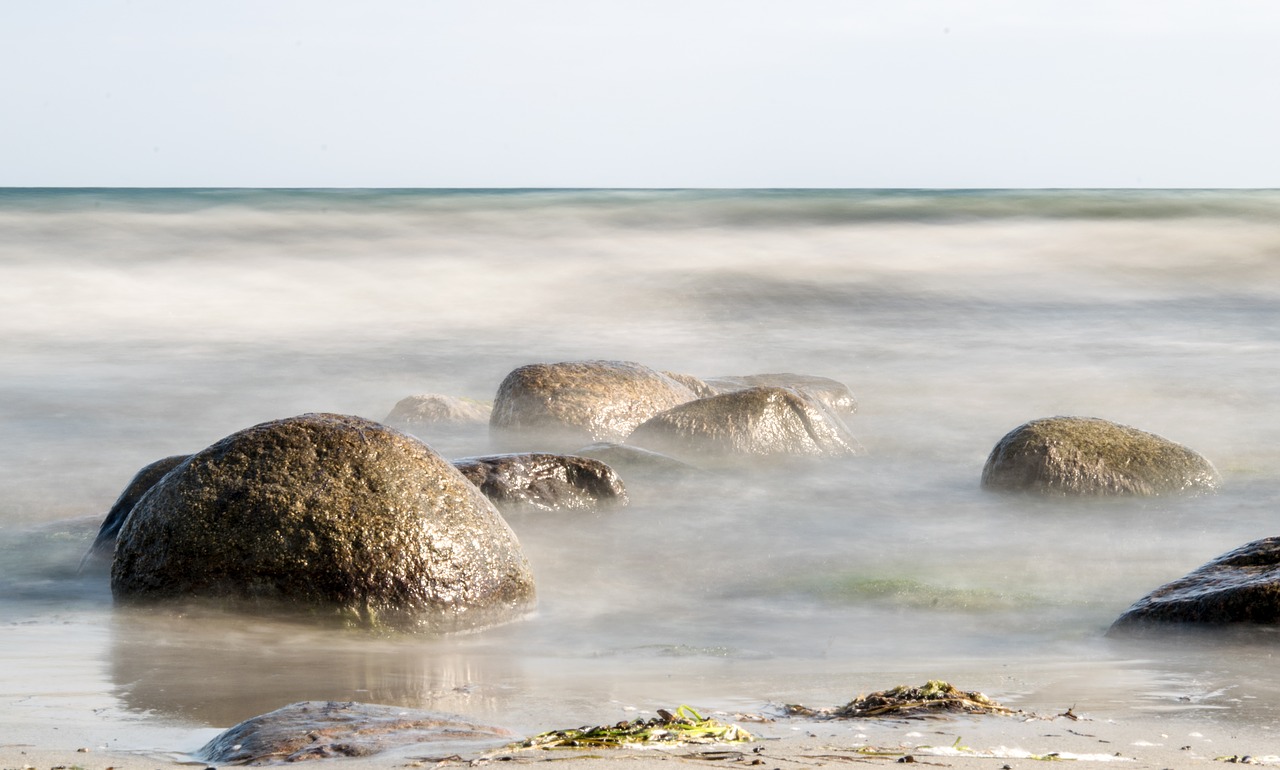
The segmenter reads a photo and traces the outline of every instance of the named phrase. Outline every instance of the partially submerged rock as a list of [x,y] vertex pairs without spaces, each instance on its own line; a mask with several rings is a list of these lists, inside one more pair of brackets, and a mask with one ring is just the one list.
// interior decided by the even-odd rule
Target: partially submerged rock
[[1251,542],[1217,558],[1179,579],[1159,587],[1136,602],[1115,621],[1108,633],[1113,634],[1150,630],[1154,625],[1193,624],[1204,626],[1222,626],[1233,624],[1280,625],[1280,537],[1271,537]]
[[627,505],[628,499],[625,488],[615,471],[605,463],[592,458],[544,453],[520,453],[464,458],[453,461],[454,466],[502,511],[529,509],[547,510],[586,509]]
[[440,394],[422,394],[407,397],[398,402],[383,421],[388,425],[409,429],[436,427],[449,428],[482,424],[488,421],[492,412],[492,405],[478,401]]
[[218,735],[195,754],[202,761],[221,764],[267,764],[339,757],[367,757],[397,748],[426,743],[490,745],[510,738],[511,733],[501,728],[474,724],[456,716],[383,705],[316,701],[291,704],[275,711],[244,721]]
[[573,455],[596,459],[628,475],[648,475],[672,478],[681,478],[698,472],[697,468],[685,462],[664,454],[644,448],[609,442],[597,442],[574,451]]
[[627,443],[667,454],[694,463],[710,458],[757,456],[848,456],[862,453],[862,448],[841,420],[819,401],[789,388],[756,387],[682,404],[650,418],[633,431]]
[[795,704],[786,706],[786,712],[793,715],[832,718],[906,717],[938,716],[948,714],[1011,714],[1015,712],[992,700],[980,692],[960,690],[946,681],[930,680],[920,687],[900,686],[858,697],[841,707],[830,709],[813,709]]
[[982,473],[982,486],[989,489],[1025,491],[1054,495],[1152,495],[1211,492],[1217,488],[1220,478],[1211,464],[1192,450],[1156,435],[1097,418],[1055,417],[1031,421],[1013,430],[1001,439],[990,454]]
[[119,533],[111,585],[116,601],[203,600],[274,612],[293,610],[338,617],[362,626],[447,631],[475,628],[511,619],[533,605],[535,584],[516,537],[490,502],[457,470],[420,441],[378,423],[356,417],[328,414],[310,414],[266,423],[235,433],[187,459],[153,486],[136,505]]
[[137,502],[152,486],[177,465],[186,460],[191,455],[175,455],[155,461],[145,466],[136,473],[108,512],[100,527],[96,537],[89,550],[84,556],[80,565],[81,570],[98,567],[109,568],[114,552],[117,535],[126,518]]
[[490,422],[491,436],[502,445],[523,448],[569,448],[596,441],[623,441],[637,425],[658,413],[696,398],[696,393],[674,379],[638,363],[617,361],[579,361],[522,366],[511,372],[501,384],[496,396]]
[[756,387],[783,387],[802,393],[820,401],[838,415],[851,415],[857,412],[857,401],[847,385],[836,380],[819,376],[788,373],[768,373],[742,376],[722,376],[702,379],[701,383],[711,392],[705,395],[716,395],[735,392]]

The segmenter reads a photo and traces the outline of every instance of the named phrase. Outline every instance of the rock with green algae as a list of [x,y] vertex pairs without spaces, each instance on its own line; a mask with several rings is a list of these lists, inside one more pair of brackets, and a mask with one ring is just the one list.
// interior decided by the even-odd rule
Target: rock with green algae
[[363,418],[330,414],[309,414],[261,424],[230,435],[177,465],[139,500],[120,531],[112,571],[112,591],[118,602],[193,601],[275,613],[292,612],[335,617],[350,624],[374,628],[443,632],[474,629],[514,618],[534,605],[534,581],[515,535],[490,502],[447,461],[417,439]]
[[524,450],[567,449],[598,441],[622,441],[640,423],[660,412],[696,398],[696,394],[685,385],[664,374],[638,363],[622,361],[573,361],[569,362],[532,364],[520,367],[508,374],[498,388],[490,420],[490,436],[501,448]]
[[1108,635],[1132,635],[1172,629],[1173,624],[1189,624],[1199,627],[1246,626],[1280,626],[1280,537],[1270,537],[1251,542],[1220,556],[1183,577],[1159,587],[1136,602],[1116,620],[1108,631]]
[[626,443],[660,452],[694,464],[731,458],[800,456],[839,457],[860,454],[863,450],[841,419],[819,400],[790,388],[760,386],[704,398],[683,404],[656,415],[637,427],[627,439]]
[[1048,495],[1074,495],[1089,496],[1118,495],[1141,496],[1214,492],[1220,482],[1219,475],[1210,462],[1196,452],[1160,436],[1098,418],[1072,417],[1054,417],[1031,421],[1011,431],[999,441],[987,459],[982,476],[982,487],[994,490],[1025,491]]

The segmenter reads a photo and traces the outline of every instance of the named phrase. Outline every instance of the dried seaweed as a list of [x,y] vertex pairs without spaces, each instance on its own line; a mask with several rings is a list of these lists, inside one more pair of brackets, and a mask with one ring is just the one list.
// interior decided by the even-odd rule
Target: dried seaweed
[[931,680],[921,687],[899,686],[856,698],[842,707],[831,709],[814,709],[796,704],[789,704],[784,707],[788,715],[828,718],[910,717],[946,714],[1014,714],[1013,710],[1005,707],[977,691],[963,691],[944,681]]
[[741,727],[704,717],[689,706],[682,705],[673,713],[663,709],[657,711],[658,716],[647,720],[624,721],[611,725],[549,731],[529,738],[510,748],[599,748],[657,744],[712,743],[740,743],[754,741],[753,736]]

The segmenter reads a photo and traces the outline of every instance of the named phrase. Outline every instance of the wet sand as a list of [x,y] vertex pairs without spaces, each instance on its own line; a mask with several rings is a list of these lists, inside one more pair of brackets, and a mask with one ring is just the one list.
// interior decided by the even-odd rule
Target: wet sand
[[[1116,720],[1058,714],[910,719],[814,720],[788,717],[760,723],[721,714],[716,717],[748,728],[757,738],[752,743],[691,744],[635,749],[513,749],[508,746],[468,746],[425,743],[368,757],[313,760],[305,764],[349,768],[460,767],[569,761],[582,770],[645,770],[683,766],[751,766],[766,770],[908,763],[934,767],[995,769],[1041,767],[1045,761],[1071,761],[1089,764],[1115,764],[1128,768],[1203,768],[1238,763],[1280,765],[1280,738],[1264,727],[1248,725],[1234,726],[1186,716]],[[149,750],[123,748],[118,744],[95,745],[51,724],[26,743],[0,742],[0,768],[47,770],[135,770],[209,765],[188,753],[196,750],[214,731],[194,730],[184,739],[177,731],[168,737],[188,743]]]

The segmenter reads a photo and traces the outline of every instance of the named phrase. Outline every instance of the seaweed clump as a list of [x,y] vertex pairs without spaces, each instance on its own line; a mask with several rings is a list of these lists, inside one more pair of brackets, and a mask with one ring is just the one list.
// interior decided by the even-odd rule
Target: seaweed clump
[[741,727],[704,717],[688,706],[682,705],[674,713],[658,708],[656,717],[646,720],[623,721],[613,725],[583,727],[545,732],[522,741],[511,748],[605,748],[651,744],[722,743],[740,743],[753,741],[754,737]]
[[975,691],[963,691],[944,681],[930,680],[920,687],[899,686],[856,698],[842,707],[831,709],[813,709],[797,704],[785,705],[786,714],[825,718],[918,717],[946,714],[1012,714],[1016,712]]

